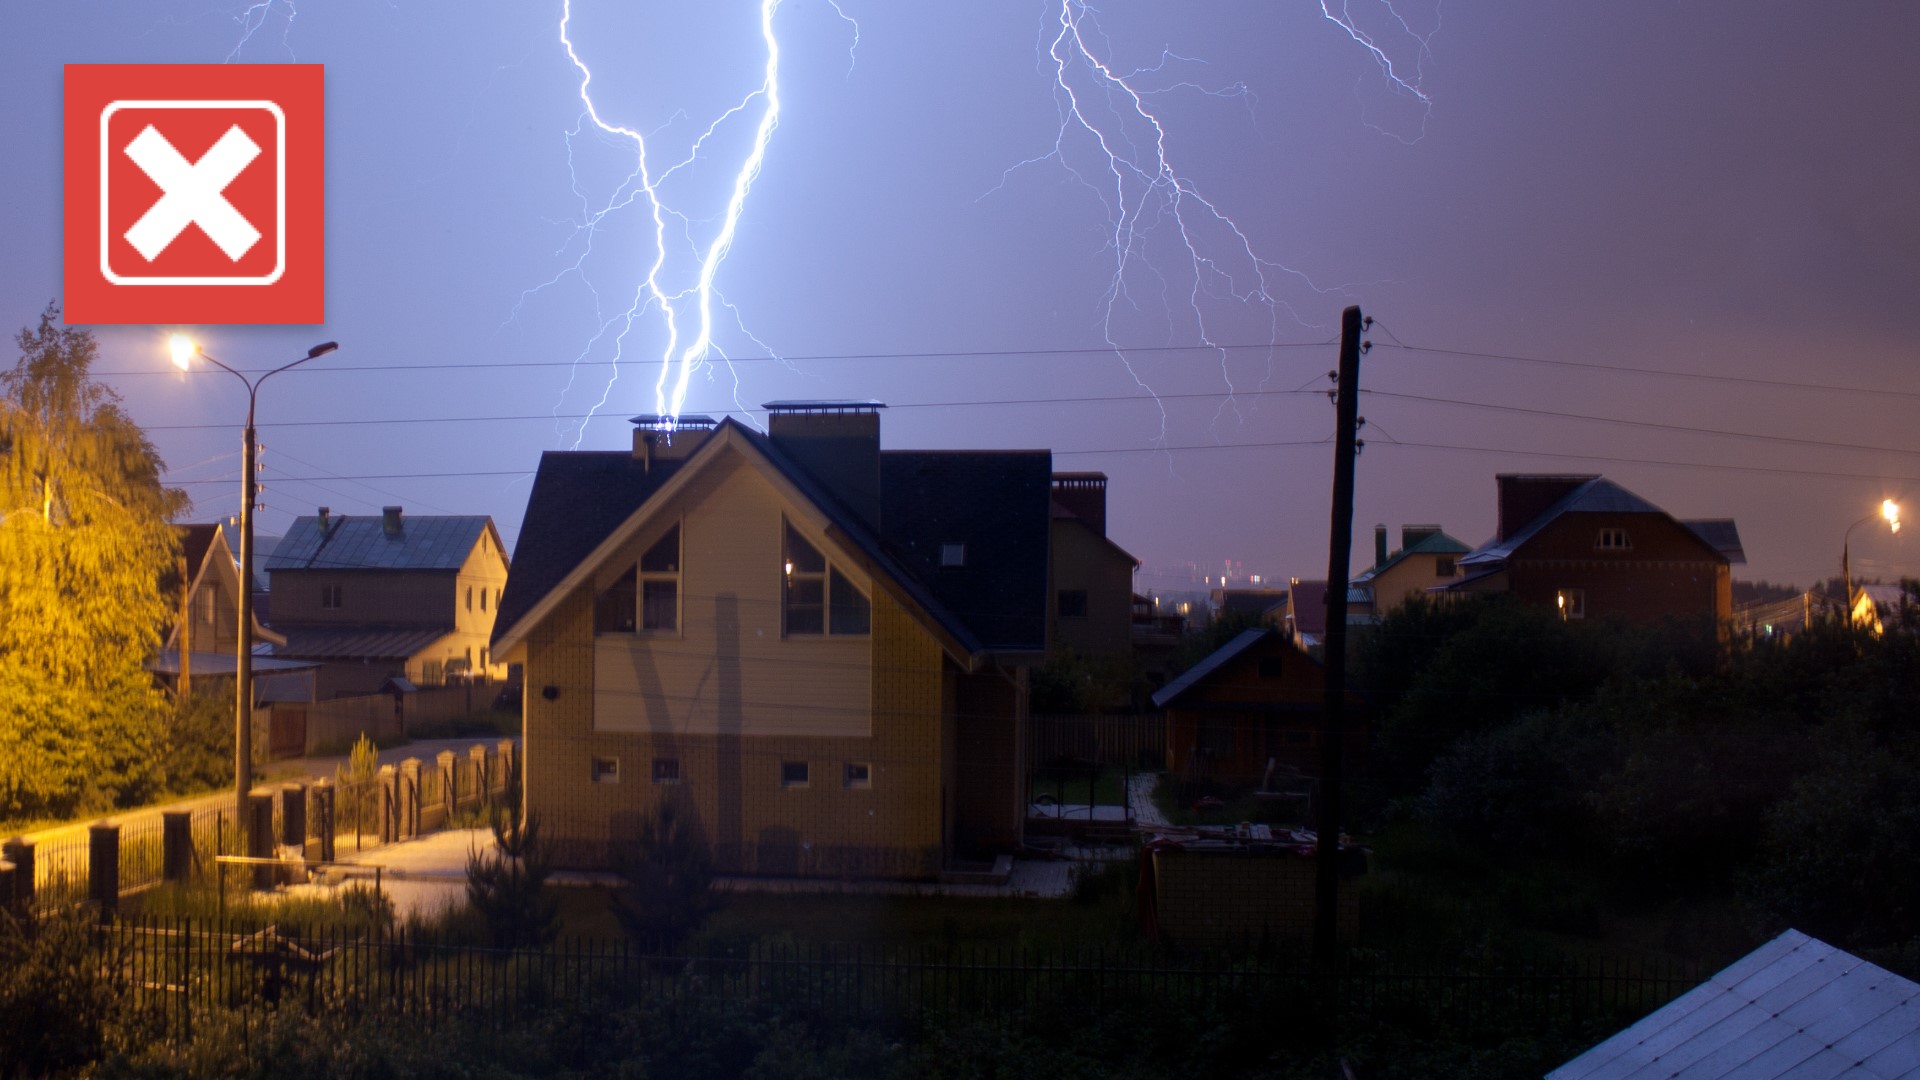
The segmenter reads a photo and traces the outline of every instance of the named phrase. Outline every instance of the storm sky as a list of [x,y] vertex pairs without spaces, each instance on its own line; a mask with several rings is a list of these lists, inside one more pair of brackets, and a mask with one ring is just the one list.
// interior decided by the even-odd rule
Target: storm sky
[[[989,0],[941,5],[880,0],[786,0],[777,8],[781,115],[717,276],[715,345],[736,362],[694,374],[684,409],[761,424],[760,402],[793,398],[879,399],[889,448],[1053,448],[1056,468],[1110,475],[1110,536],[1146,562],[1143,587],[1170,589],[1231,559],[1268,576],[1324,576],[1334,413],[1324,394],[1342,307],[1371,314],[1355,517],[1358,565],[1376,524],[1435,523],[1472,545],[1492,534],[1496,472],[1599,472],[1681,517],[1735,517],[1749,558],[1734,576],[1809,584],[1838,572],[1842,534],[1883,499],[1919,496],[1920,81],[1911,72],[1920,5],[1692,0],[1348,4],[1351,33],[1313,1],[1108,3],[1073,13],[1089,50],[1133,90],[1160,133],[1076,55],[1058,82],[1059,0]],[[0,326],[26,327],[61,290],[61,82],[64,63],[316,63],[326,65],[327,324],[301,327],[99,327],[102,372],[151,435],[202,521],[237,512],[242,388],[226,373],[173,373],[164,336],[185,329],[231,366],[265,370],[334,339],[340,351],[269,382],[260,394],[265,534],[314,509],[492,514],[511,545],[541,450],[627,447],[630,415],[654,412],[664,330],[657,309],[623,317],[659,250],[631,182],[633,146],[584,120],[579,73],[560,38],[561,4],[402,0],[246,5],[76,2],[9,6],[1,39]],[[765,99],[752,97],[767,60],[756,4],[577,0],[569,30],[602,121],[644,133],[656,164],[678,162],[722,114],[694,160],[663,180],[673,281],[717,226]],[[1856,576],[1920,575],[1911,540],[1871,522],[1852,533]],[[1165,155],[1177,188],[1115,175],[1098,140],[1067,112],[1077,100],[1112,148]]]

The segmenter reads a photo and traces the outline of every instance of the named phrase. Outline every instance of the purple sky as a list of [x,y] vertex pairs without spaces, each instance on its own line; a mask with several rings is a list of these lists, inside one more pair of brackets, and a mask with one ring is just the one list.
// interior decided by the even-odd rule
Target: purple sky
[[[1388,82],[1375,55],[1311,1],[1105,4],[1083,24],[1089,44],[1160,119],[1189,230],[1180,234],[1162,189],[1122,185],[1132,236],[1115,230],[1112,175],[1088,131],[1068,125],[1048,48],[1061,23],[1058,0],[991,0],[962,4],[785,0],[776,13],[783,112],[719,273],[716,344],[740,363],[693,377],[685,410],[721,415],[777,398],[879,398],[889,447],[1053,447],[1058,469],[1102,469],[1112,477],[1110,535],[1147,562],[1147,587],[1176,586],[1186,561],[1310,577],[1324,575],[1333,410],[1322,396],[1341,307],[1356,302],[1374,317],[1354,527],[1363,553],[1374,523],[1434,522],[1471,544],[1491,535],[1496,471],[1600,472],[1682,517],[1736,517],[1750,562],[1736,576],[1808,583],[1837,571],[1842,533],[1883,498],[1920,496],[1916,343],[1920,341],[1920,83],[1909,71],[1920,6],[1894,2],[1756,4],[1732,0],[1350,5],[1354,23],[1428,103]],[[578,74],[559,38],[561,4],[351,3],[76,3],[12,7],[0,43],[0,105],[13,145],[0,159],[0,326],[24,327],[60,292],[60,94],[64,62],[302,62],[327,65],[328,324],[314,328],[187,327],[230,365],[263,370],[336,338],[341,351],[268,383],[260,402],[266,534],[324,503],[339,512],[491,513],[511,544],[540,450],[627,446],[627,415],[653,411],[664,324],[654,310],[632,321],[612,385],[614,338],[657,250],[640,202],[601,215],[633,167],[632,145],[583,126]],[[765,57],[754,4],[579,1],[570,27],[603,120],[646,132],[655,161],[670,161],[758,83]],[[171,375],[161,327],[100,327],[105,371],[207,519],[236,511],[242,390],[225,373]],[[667,180],[673,282],[690,280],[688,238],[712,235],[761,106],[755,98]],[[1857,574],[1920,574],[1910,540],[1871,523],[1852,534]],[[1150,148],[1151,129],[1107,117],[1103,132]],[[1079,68],[1071,85],[1092,112],[1092,84]]]

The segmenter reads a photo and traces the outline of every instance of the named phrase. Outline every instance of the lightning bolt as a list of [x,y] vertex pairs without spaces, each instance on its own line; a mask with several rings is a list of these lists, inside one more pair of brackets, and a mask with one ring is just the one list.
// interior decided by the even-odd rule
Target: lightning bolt
[[[611,215],[636,206],[651,225],[653,255],[624,307],[606,318],[575,360],[579,360],[611,334],[615,368],[587,420],[609,401],[635,323],[656,315],[664,335],[654,392],[656,413],[669,419],[681,414],[693,373],[728,358],[715,340],[716,307],[727,313],[750,341],[761,347],[717,288],[720,271],[733,245],[749,195],[764,166],[769,145],[780,121],[780,44],[774,20],[783,0],[759,0],[759,33],[766,54],[759,84],[710,122],[679,158],[662,167],[652,156],[651,135],[608,118],[592,94],[593,74],[572,37],[572,0],[564,0],[558,36],[579,77],[578,94],[584,111],[581,123],[568,138],[570,167],[573,141],[586,127],[631,146],[634,167],[597,209],[583,201],[583,215],[575,231],[587,235],[586,247],[574,262],[532,292],[583,271],[595,234]],[[731,177],[724,208],[705,236],[695,238],[699,223],[670,199],[664,187],[675,174],[700,160],[712,137],[724,127],[744,121],[751,124],[750,141]],[[837,15],[853,24],[837,4],[827,0]],[[670,225],[678,225],[679,240],[669,239]],[[576,448],[587,422],[576,428]],[[581,188],[575,173],[576,196]]]
[[292,51],[290,36],[298,13],[293,0],[261,0],[248,6],[234,17],[241,27],[241,36],[225,59],[226,64],[235,62],[258,31],[264,28],[277,6],[284,3],[286,14],[282,32],[282,43],[291,57]]
[[1410,137],[1393,132],[1369,122],[1368,127],[1410,145],[1424,137],[1427,120],[1431,117],[1433,101],[1424,88],[1426,64],[1432,59],[1431,38],[1439,31],[1440,17],[1437,3],[1434,12],[1434,28],[1423,34],[1415,30],[1402,13],[1388,0],[1377,0],[1377,4],[1402,32],[1419,44],[1411,76],[1403,76],[1399,67],[1374,35],[1360,28],[1353,13],[1351,0],[1342,0],[1337,15],[1328,0],[1321,0],[1320,6],[1323,17],[1341,28],[1349,37],[1372,55],[1385,81],[1394,92],[1410,97],[1417,102],[1421,113],[1420,132]]
[[[1307,274],[1265,255],[1235,218],[1195,183],[1175,158],[1160,98],[1180,91],[1241,100],[1251,112],[1253,96],[1243,82],[1214,87],[1174,73],[1204,62],[1164,49],[1153,66],[1124,69],[1112,60],[1113,47],[1087,0],[1060,0],[1042,36],[1042,68],[1049,70],[1060,123],[1052,145],[1045,153],[1009,166],[990,195],[1004,188],[1016,171],[1050,161],[1092,192],[1104,208],[1106,286],[1099,300],[1101,333],[1135,384],[1158,401],[1158,395],[1123,347],[1120,326],[1150,314],[1172,335],[1186,336],[1215,353],[1226,392],[1213,422],[1237,408],[1235,379],[1216,327],[1249,310],[1260,314],[1274,338],[1283,319],[1310,326],[1283,297],[1279,286],[1290,279],[1321,295],[1348,287],[1316,285]],[[1423,107],[1422,124],[1433,103],[1421,85],[1432,31],[1420,36],[1387,0],[1379,2],[1389,17],[1420,44],[1415,74],[1402,74],[1383,45],[1356,22],[1349,1],[1320,0],[1321,13],[1371,54],[1394,91],[1411,95]],[[1167,437],[1167,413],[1162,404],[1159,443]]]

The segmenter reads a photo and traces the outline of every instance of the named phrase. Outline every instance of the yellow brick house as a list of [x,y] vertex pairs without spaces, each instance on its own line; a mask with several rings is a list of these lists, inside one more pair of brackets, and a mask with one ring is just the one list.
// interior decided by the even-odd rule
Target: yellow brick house
[[729,419],[636,417],[633,452],[548,452],[534,482],[493,640],[495,657],[524,664],[526,801],[568,866],[607,866],[643,816],[670,799],[695,823],[723,872],[804,876],[926,878],[1017,845],[1024,816],[1026,671],[1046,650],[1050,453],[881,451],[877,402],[771,402],[765,435]]

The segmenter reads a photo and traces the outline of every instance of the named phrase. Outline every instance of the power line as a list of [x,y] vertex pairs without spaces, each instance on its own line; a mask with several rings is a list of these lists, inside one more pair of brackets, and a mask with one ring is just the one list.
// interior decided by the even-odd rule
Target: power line
[[1910,476],[1760,466],[1694,462],[1577,453],[1474,446],[1431,442],[1395,440],[1369,443],[1367,447],[1403,447],[1558,459],[1661,466],[1718,471],[1733,471],[1766,474],[1846,479],[1893,481],[1920,483],[1920,476]]

